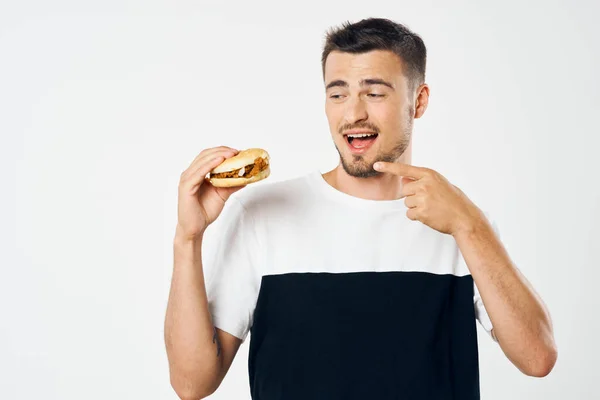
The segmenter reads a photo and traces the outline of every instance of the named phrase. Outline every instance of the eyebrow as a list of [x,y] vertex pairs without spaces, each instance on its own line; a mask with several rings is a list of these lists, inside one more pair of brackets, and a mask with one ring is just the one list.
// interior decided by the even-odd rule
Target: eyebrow
[[[394,90],[394,86],[390,83],[382,79],[378,78],[371,78],[367,79],[362,79],[359,83],[361,87],[372,85],[383,85],[388,87]],[[326,85],[326,90],[327,90],[333,87],[342,87],[346,88],[349,86],[347,82],[343,80],[335,80]]]

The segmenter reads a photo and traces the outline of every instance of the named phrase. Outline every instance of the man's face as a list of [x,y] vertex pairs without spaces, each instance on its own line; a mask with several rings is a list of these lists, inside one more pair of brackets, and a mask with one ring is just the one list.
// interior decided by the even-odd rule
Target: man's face
[[[326,61],[324,76],[326,88],[326,113],[335,145],[338,151],[343,168],[350,175],[356,177],[370,177],[380,174],[372,168],[376,161],[396,162],[409,145],[414,117],[413,93],[409,93],[408,81],[404,73],[401,59],[392,52],[376,50],[361,54],[354,54],[335,51],[330,53]],[[363,138],[355,135],[371,135]]]

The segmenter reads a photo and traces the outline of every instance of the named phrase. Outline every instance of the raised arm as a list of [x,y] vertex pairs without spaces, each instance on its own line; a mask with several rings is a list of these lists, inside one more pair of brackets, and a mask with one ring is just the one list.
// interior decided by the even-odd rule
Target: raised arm
[[209,225],[217,219],[230,195],[241,188],[215,188],[205,180],[207,173],[226,159],[236,154],[236,150],[225,147],[204,150],[198,155],[187,170],[181,174],[178,197],[178,222],[173,246],[174,256],[174,266],[164,326],[164,337],[169,364],[171,385],[182,400],[196,400],[208,396],[218,388],[229,368],[241,343],[240,339],[214,327],[209,309],[202,260],[202,243],[204,233]]

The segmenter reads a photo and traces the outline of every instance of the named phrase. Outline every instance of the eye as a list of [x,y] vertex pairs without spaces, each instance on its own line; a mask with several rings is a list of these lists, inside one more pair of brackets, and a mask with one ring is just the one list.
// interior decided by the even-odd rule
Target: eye
[[331,95],[330,98],[335,99],[339,99],[343,97],[343,95],[335,94],[333,95]]
[[366,95],[373,98],[385,97],[384,96],[386,95],[380,94],[370,93]]

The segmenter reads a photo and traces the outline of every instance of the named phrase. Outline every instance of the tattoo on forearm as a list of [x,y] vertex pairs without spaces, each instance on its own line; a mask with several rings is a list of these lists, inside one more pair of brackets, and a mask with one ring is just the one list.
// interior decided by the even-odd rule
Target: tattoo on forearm
[[221,347],[220,343],[218,339],[216,327],[214,327],[213,343],[216,343],[217,345],[217,357],[219,357],[221,352]]

